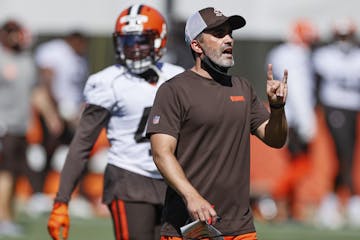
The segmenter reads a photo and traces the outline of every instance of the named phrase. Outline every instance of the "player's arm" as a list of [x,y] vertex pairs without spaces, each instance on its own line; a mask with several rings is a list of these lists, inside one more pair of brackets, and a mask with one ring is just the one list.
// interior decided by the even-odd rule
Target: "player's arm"
[[61,175],[59,190],[56,196],[53,208],[48,223],[48,229],[49,233],[54,240],[60,239],[60,229],[63,228],[63,238],[67,239],[70,222],[69,220],[67,204],[70,200],[71,195],[79,180],[83,172],[91,150],[98,137],[100,132],[106,125],[110,117],[110,112],[105,108],[95,105],[87,105],[81,117],[79,125],[72,141],[70,147]]
[[50,132],[56,136],[60,135],[62,132],[64,127],[64,123],[59,113],[57,104],[53,95],[52,87],[53,83],[54,76],[55,74],[53,68],[48,66],[44,66],[38,65],[38,72],[39,80],[33,92],[32,101],[35,108],[44,118],[47,127],[49,128]]
[[38,68],[39,76],[39,81],[40,85],[44,87],[46,89],[52,100],[53,101],[55,101],[53,96],[52,95],[52,87],[54,76],[55,74],[53,69],[49,67],[40,67]]
[[64,128],[63,123],[56,109],[56,107],[53,101],[52,101],[48,91],[47,91],[43,85],[38,85],[34,87],[31,98],[31,103],[32,105],[44,118],[47,126],[51,132],[53,134],[56,136],[60,135]]
[[287,70],[284,71],[284,75],[282,80],[273,80],[272,66],[273,65],[269,64],[267,74],[267,94],[269,102],[270,108],[270,115],[269,119],[259,126],[256,131],[256,135],[264,142],[271,147],[280,148],[285,144],[287,137],[287,132],[288,128],[285,114],[284,107],[286,101],[287,91],[287,82],[288,74]]
[[68,154],[62,171],[59,190],[55,199],[57,201],[68,202],[73,191],[84,169],[90,153],[101,131],[106,125],[110,117],[110,111],[100,106],[90,104],[86,106],[84,111],[81,116],[80,122],[70,146]]
[[172,136],[165,134],[156,133],[151,135],[150,139],[154,161],[161,174],[162,174],[165,180],[169,185],[172,188],[182,197],[188,209],[190,216],[195,220],[199,219],[202,221],[216,222],[217,215],[215,211],[209,202],[205,200],[191,184],[187,178],[182,168],[179,163],[174,154],[176,148],[177,142],[176,138]]

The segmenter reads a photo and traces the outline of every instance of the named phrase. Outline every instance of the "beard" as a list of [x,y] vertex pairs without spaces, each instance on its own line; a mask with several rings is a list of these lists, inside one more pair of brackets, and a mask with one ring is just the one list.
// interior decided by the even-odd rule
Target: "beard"
[[204,54],[213,62],[219,66],[221,67],[228,68],[234,66],[234,59],[232,55],[231,54],[231,58],[229,58],[228,54],[224,54],[224,50],[226,50],[222,47],[218,49],[203,47]]

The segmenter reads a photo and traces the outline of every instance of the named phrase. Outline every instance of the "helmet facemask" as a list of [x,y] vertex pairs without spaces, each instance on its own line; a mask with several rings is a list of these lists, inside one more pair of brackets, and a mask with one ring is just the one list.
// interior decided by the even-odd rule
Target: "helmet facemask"
[[156,33],[150,31],[143,33],[136,33],[122,34],[114,33],[114,44],[116,48],[117,57],[121,64],[123,64],[132,72],[138,74],[145,72],[153,64],[157,61],[156,57],[155,48],[155,43]]

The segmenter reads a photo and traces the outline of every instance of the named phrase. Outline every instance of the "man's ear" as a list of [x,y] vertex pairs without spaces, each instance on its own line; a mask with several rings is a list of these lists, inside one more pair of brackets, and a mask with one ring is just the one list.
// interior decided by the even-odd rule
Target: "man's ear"
[[199,42],[200,41],[194,40],[192,40],[190,44],[190,46],[194,52],[199,54],[203,53],[202,47],[201,46]]

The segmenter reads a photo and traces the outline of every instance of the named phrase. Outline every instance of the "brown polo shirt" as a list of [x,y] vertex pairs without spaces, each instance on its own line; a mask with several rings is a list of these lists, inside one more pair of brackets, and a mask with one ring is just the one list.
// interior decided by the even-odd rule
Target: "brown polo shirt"
[[[163,84],[158,91],[149,119],[147,134],[161,133],[173,136],[177,139],[177,148],[175,154],[187,177],[204,198],[214,205],[218,215],[222,217],[221,222],[214,225],[225,235],[236,235],[255,231],[252,214],[249,204],[250,168],[250,135],[265,121],[269,118],[269,113],[255,93],[249,82],[242,78],[232,77],[230,82],[224,83],[221,79],[216,81],[202,77],[191,70],[187,70]],[[189,216],[183,200],[173,189],[168,188],[166,196],[164,214],[164,223],[162,229],[162,235],[173,236],[180,236],[180,227],[186,224],[189,220]]]

